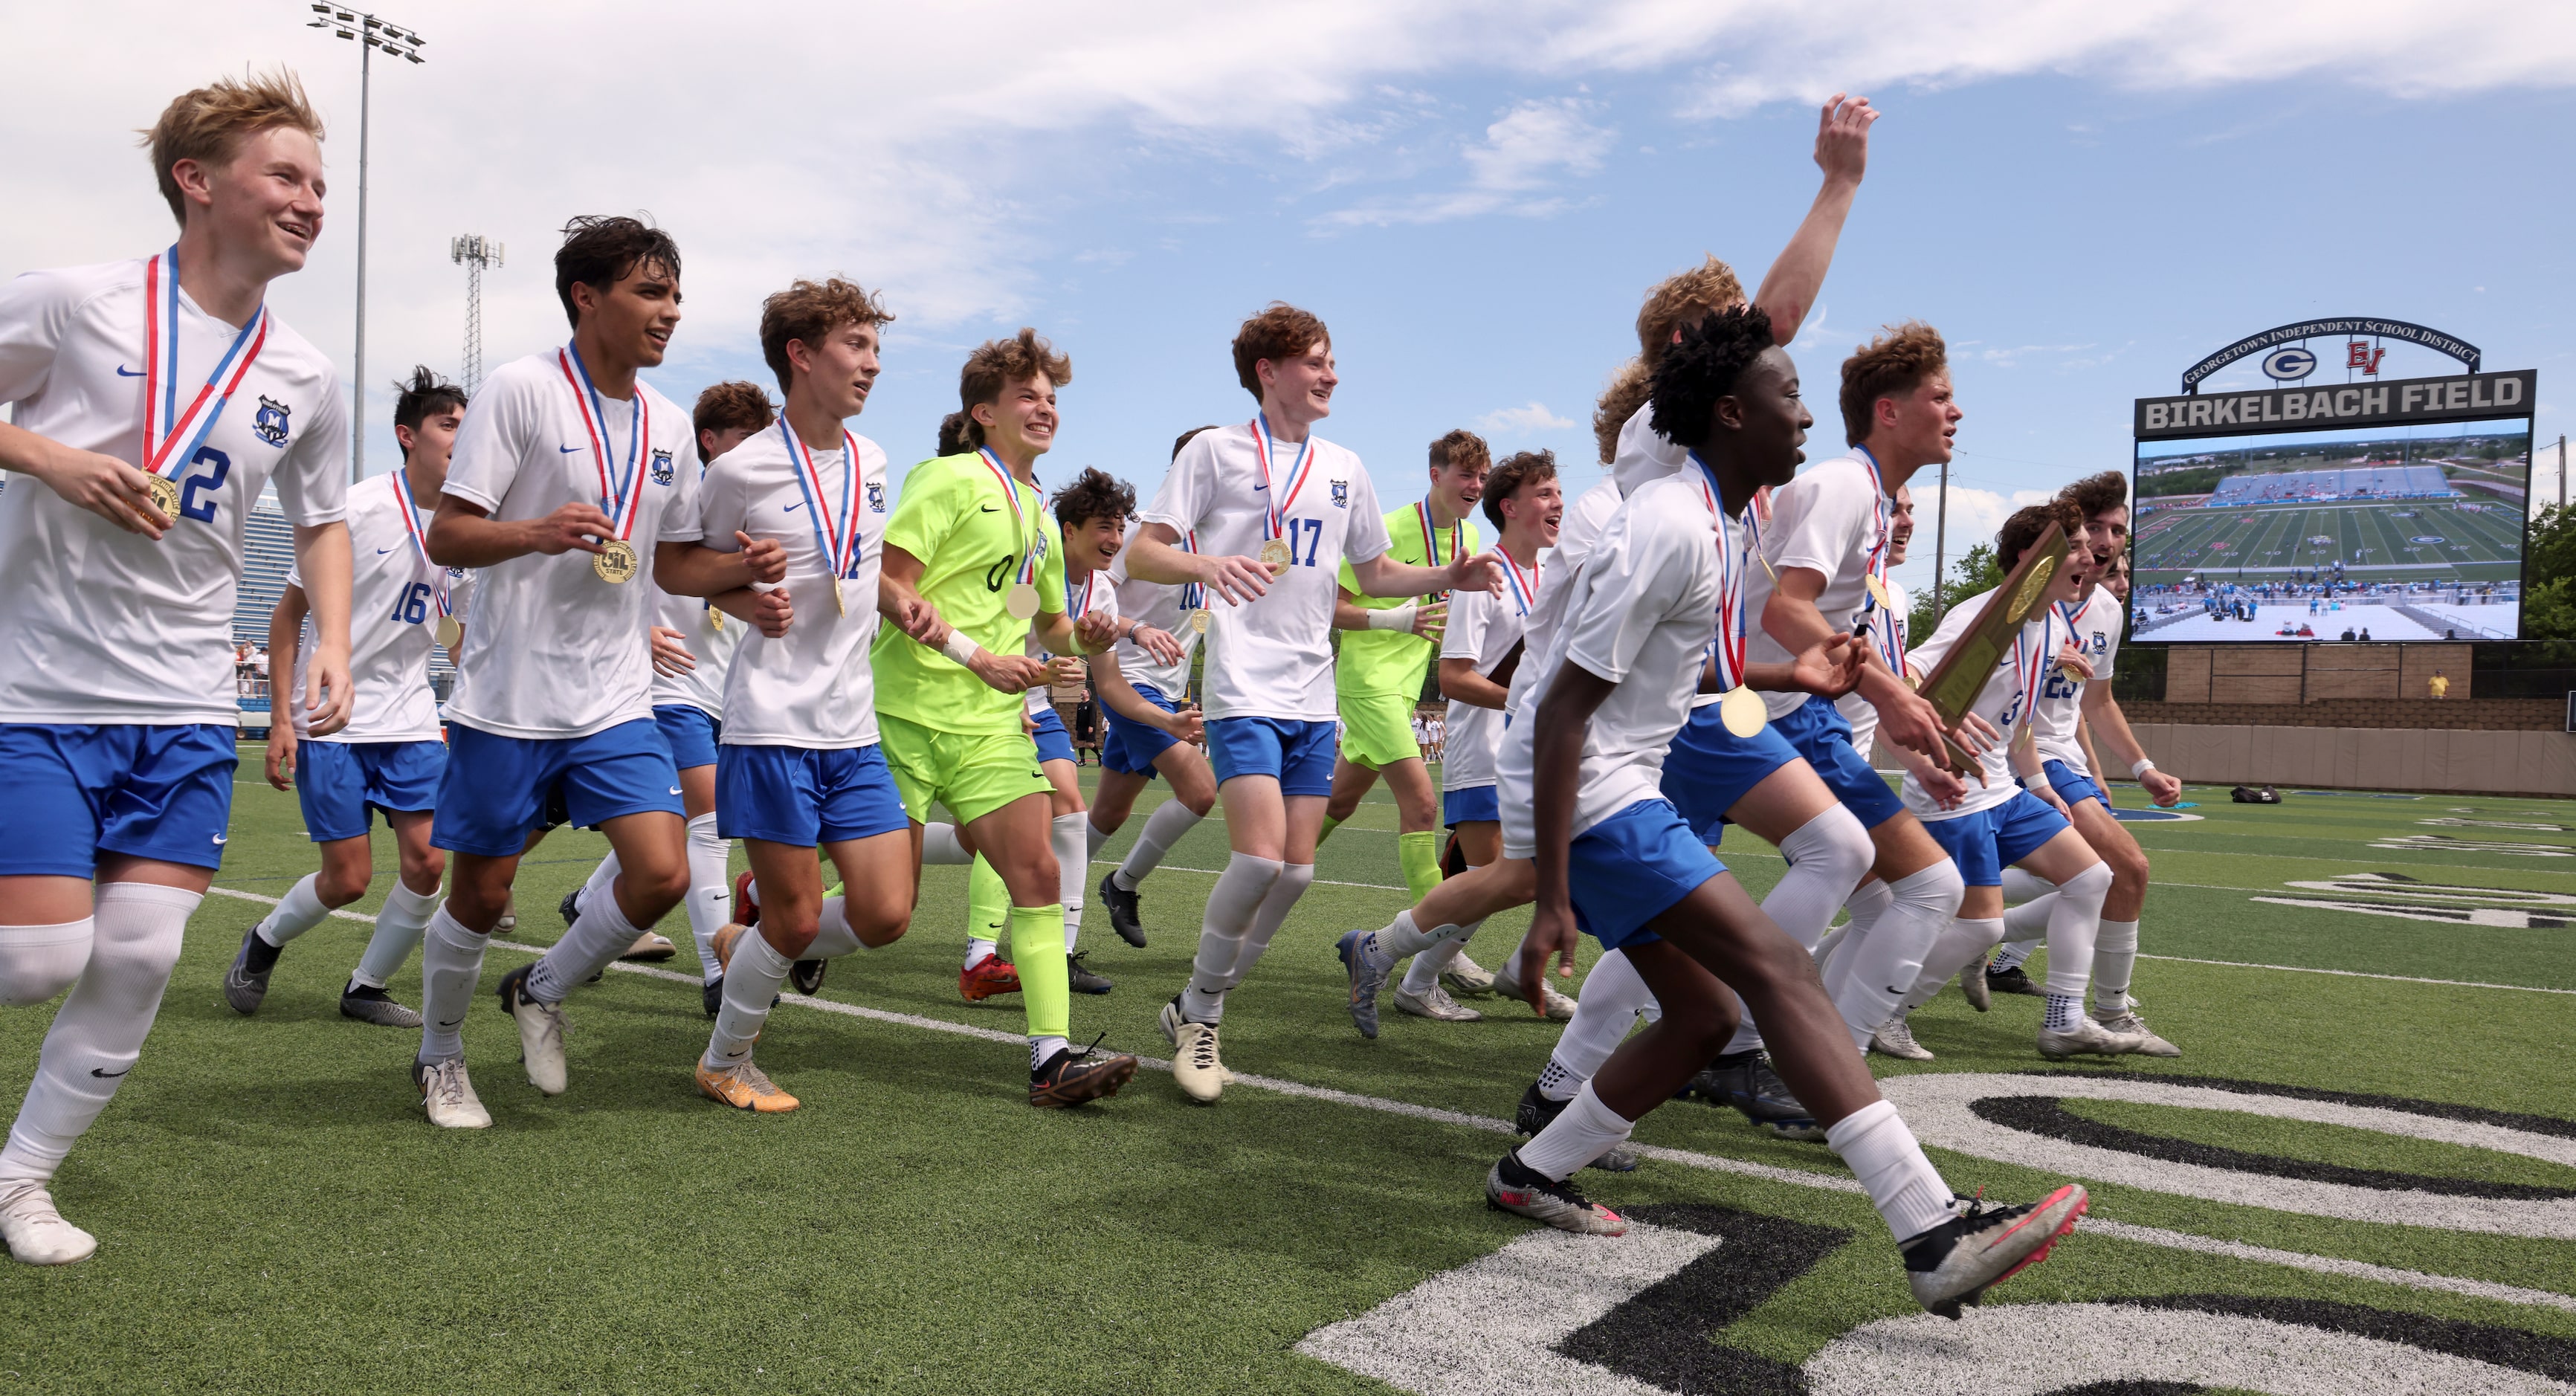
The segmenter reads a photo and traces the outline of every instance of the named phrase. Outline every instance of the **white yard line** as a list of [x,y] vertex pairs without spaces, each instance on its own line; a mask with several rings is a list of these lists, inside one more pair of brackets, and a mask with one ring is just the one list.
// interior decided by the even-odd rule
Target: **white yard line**
[[[2258,1246],[2108,1219],[2097,1214],[2085,1220],[2084,1229],[2123,1240],[2437,1292],[2576,1312],[2576,1296],[2486,1281],[2376,1265],[2365,1262]],[[1248,1073],[1236,1073],[1235,1085],[1505,1136],[1516,1133],[1511,1123],[1503,1120]],[[1667,1163],[1754,1178],[1775,1183],[1857,1194],[1862,1186],[1848,1175],[1799,1170],[1654,1145],[1635,1145],[1641,1155]],[[847,1017],[1019,1046],[1026,1036],[929,1017],[786,993],[780,1002]],[[615,961],[610,969],[695,986],[698,976]],[[280,899],[214,886],[216,894],[273,906]],[[541,954],[544,947],[494,939],[492,947]],[[1139,1056],[1141,1067],[1170,1072],[1170,1060]],[[375,917],[339,910],[337,917],[371,924]]]

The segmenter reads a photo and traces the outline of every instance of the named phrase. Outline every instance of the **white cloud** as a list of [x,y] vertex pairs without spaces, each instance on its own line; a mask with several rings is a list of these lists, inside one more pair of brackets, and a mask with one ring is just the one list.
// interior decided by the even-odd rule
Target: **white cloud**
[[1463,186],[1453,190],[1361,204],[1325,215],[1316,222],[1329,227],[1433,223],[1497,213],[1540,217],[1567,207],[1565,199],[1548,192],[1561,178],[1595,173],[1616,132],[1590,123],[1585,114],[1589,104],[1571,98],[1550,101],[1524,101],[1486,127],[1482,139],[1466,147],[1460,156],[1469,176]]
[[1569,429],[1577,425],[1572,420],[1557,416],[1541,403],[1533,401],[1523,406],[1499,409],[1476,418],[1477,429],[1490,436],[1526,436],[1548,431]]

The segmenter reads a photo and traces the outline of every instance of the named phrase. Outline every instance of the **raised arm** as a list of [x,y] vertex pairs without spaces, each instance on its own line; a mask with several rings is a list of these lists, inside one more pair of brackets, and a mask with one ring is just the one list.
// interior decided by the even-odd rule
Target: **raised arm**
[[1765,275],[1753,301],[1771,317],[1776,343],[1790,344],[1804,318],[1814,306],[1866,167],[1868,129],[1880,115],[1863,96],[1847,99],[1838,92],[1822,108],[1814,156],[1825,177],[1805,219]]

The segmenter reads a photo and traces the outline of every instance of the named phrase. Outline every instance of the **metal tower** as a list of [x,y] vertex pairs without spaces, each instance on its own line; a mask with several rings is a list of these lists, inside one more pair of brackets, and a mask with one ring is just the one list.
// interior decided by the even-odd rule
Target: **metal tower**
[[451,260],[467,268],[468,278],[462,385],[469,396],[477,389],[482,373],[482,326],[481,303],[482,275],[486,268],[498,268],[504,264],[504,245],[476,234],[451,238]]

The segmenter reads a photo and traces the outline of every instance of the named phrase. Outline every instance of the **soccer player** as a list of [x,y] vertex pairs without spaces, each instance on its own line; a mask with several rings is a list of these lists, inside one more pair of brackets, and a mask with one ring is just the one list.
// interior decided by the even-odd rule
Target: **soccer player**
[[12,790],[0,821],[0,1005],[35,1006],[71,988],[54,1016],[0,1160],[0,1240],[24,1264],[67,1264],[92,1255],[96,1239],[60,1216],[47,1185],[137,1061],[194,911],[225,851],[239,718],[230,636],[247,514],[271,482],[288,521],[316,635],[300,698],[308,732],[328,737],[351,717],[346,417],[330,361],[266,308],[270,283],[302,267],[323,225],[322,125],[293,75],[224,79],[174,98],[146,137],[155,180],[180,229],[176,243],[147,257],[22,275],[0,289],[0,397],[14,420],[0,427],[0,467],[22,477],[0,495],[0,776]]
[[1808,415],[1798,400],[1794,365],[1749,307],[1692,326],[1656,373],[1653,422],[1661,435],[1691,443],[1693,470],[1648,481],[1629,495],[1590,553],[1501,757],[1505,853],[1535,857],[1540,891],[1527,943],[1534,960],[1571,956],[1579,930],[1624,953],[1664,1009],[1656,1024],[1626,1040],[1554,1120],[1490,1169],[1485,1191],[1490,1204],[1579,1234],[1622,1235],[1628,1224],[1567,1181],[1576,1170],[1629,1135],[1635,1121],[1686,1084],[1733,1029],[1739,995],[1781,1043],[1779,1062],[1898,1240],[1917,1302],[1949,1317],[2071,1230],[2088,1201],[2081,1186],[2063,1185],[2037,1206],[1960,1209],[1893,1106],[1881,1099],[1803,952],[1756,907],[1661,792],[1661,755],[1685,722],[1713,638],[1726,676],[1730,597],[1755,564],[1729,520],[1759,484],[1785,481],[1798,462]]
[[[728,840],[720,833],[716,801],[723,701],[730,661],[743,637],[743,628],[707,599],[674,595],[649,582],[653,589],[653,716],[677,768],[685,819],[689,884],[683,903],[700,959],[703,1009],[713,1018],[720,1008],[722,967],[715,951],[715,935],[732,919]],[[713,385],[700,393],[691,415],[703,477],[704,465],[772,426],[776,413],[758,385],[734,380]],[[610,886],[621,870],[613,849],[581,887],[568,894],[557,908],[569,928],[586,898]],[[673,951],[668,940],[648,930],[619,958],[639,960],[668,959]]]
[[[645,557],[699,539],[697,449],[686,413],[636,375],[661,362],[680,315],[680,253],[668,234],[630,217],[577,217],[555,257],[555,287],[573,331],[569,344],[504,365],[491,375],[463,429],[427,545],[434,563],[477,568],[474,617],[448,712],[451,750],[436,809],[433,844],[452,853],[449,892],[424,935],[423,1041],[411,1072],[431,1123],[448,1129],[490,1126],[465,1070],[461,1032],[491,932],[504,908],[522,853],[551,796],[560,794],[570,823],[602,830],[621,870],[538,962],[513,967],[498,984],[499,1005],[516,1021],[529,1083],[548,1096],[568,1088],[562,1003],[682,900],[689,886],[681,788],[670,750],[654,722],[646,632],[657,604],[652,586],[638,585]],[[735,555],[736,585],[781,576],[784,555],[774,541]]]
[[[1481,508],[1498,532],[1506,582],[1503,596],[1467,591],[1453,599],[1440,646],[1439,675],[1449,714],[1443,762],[1443,816],[1469,869],[1482,869],[1499,859],[1501,839],[1494,764],[1504,725],[1503,709],[1511,679],[1524,658],[1523,641],[1528,618],[1543,594],[1540,554],[1556,545],[1565,507],[1553,453],[1538,450],[1509,456],[1483,481]],[[1416,954],[1393,998],[1400,1012],[1437,1021],[1476,1021],[1483,1015],[1456,1002],[1441,984],[1468,939],[1457,935]],[[1492,975],[1468,975],[1489,989]]]
[[[1449,602],[1440,596],[1386,600],[1362,597],[1350,560],[1344,560],[1333,624],[1344,633],[1334,665],[1338,712],[1344,726],[1319,842],[1353,814],[1382,772],[1399,809],[1398,853],[1408,891],[1417,902],[1440,880],[1440,802],[1421,752],[1417,711],[1428,668],[1438,654]],[[1437,569],[1482,550],[1471,518],[1492,463],[1486,442],[1469,431],[1452,430],[1429,446],[1429,489],[1424,499],[1384,515],[1392,561]],[[1460,973],[1476,993],[1491,988],[1491,978],[1468,963]]]
[[[1405,597],[1464,589],[1499,590],[1499,563],[1490,556],[1451,556],[1441,569],[1396,562],[1367,471],[1354,453],[1314,436],[1338,383],[1327,327],[1309,312],[1277,302],[1242,324],[1232,348],[1239,383],[1261,404],[1254,420],[1201,433],[1181,449],[1130,550],[1129,575],[1164,584],[1197,584],[1227,604],[1213,612],[1203,673],[1210,755],[1224,804],[1232,856],[1209,896],[1190,981],[1160,1012],[1162,1030],[1178,1049],[1174,1080],[1194,1101],[1214,1102],[1226,1080],[1217,1042],[1225,995],[1246,976],[1314,875],[1315,850],[1330,790],[1335,722],[1330,636],[1345,558],[1362,596]],[[1195,537],[1196,552],[1176,546]]]
[[[1903,585],[1890,576],[1885,582],[1890,604],[1869,609],[1862,638],[1893,668],[1900,667],[1907,647],[1911,599]],[[1890,571],[1906,562],[1915,526],[1915,507],[1909,486],[1899,486],[1891,498],[1888,561]],[[1877,710],[1856,692],[1838,699],[1835,706],[1852,728],[1851,747],[1866,762],[1874,749],[1877,720]]]
[[[352,489],[347,516],[356,566],[352,585],[354,716],[339,732],[310,740],[307,716],[299,710],[271,723],[265,765],[272,787],[295,790],[310,839],[320,846],[321,870],[303,877],[245,936],[222,986],[228,1004],[245,1016],[259,1011],[283,946],[366,893],[373,875],[372,818],[381,809],[398,845],[398,877],[375,919],[374,933],[338,1000],[343,1016],[386,1027],[418,1028],[420,1015],[390,998],[384,987],[418,944],[434,908],[446,859],[430,842],[431,816],[447,752],[427,671],[433,643],[460,644],[454,592],[462,582],[427,557],[426,532],[466,407],[464,392],[421,366],[399,390],[393,420],[405,464]],[[270,622],[270,651],[282,668],[306,676],[313,650],[303,636],[312,606],[299,574],[291,570]]]
[[[702,1095],[755,1114],[791,1112],[800,1104],[754,1064],[752,1050],[795,963],[889,945],[909,927],[914,875],[909,822],[879,746],[869,649],[879,628],[877,585],[888,518],[885,453],[845,424],[863,410],[880,370],[880,328],[892,318],[873,295],[847,280],[799,281],[764,300],[758,329],[763,355],[781,385],[785,406],[774,425],[732,442],[711,461],[700,483],[700,542],[676,544],[657,561],[657,580],[674,597],[706,596],[711,612],[732,615],[742,633],[726,673],[713,783],[717,843],[742,837],[763,896],[756,931],[730,924],[718,930],[709,959],[720,962],[719,1012],[694,1076]],[[784,579],[745,588],[736,585],[755,540],[770,540],[784,552]],[[817,850],[841,874],[842,896],[825,896]]]
[[1027,1012],[1031,1104],[1063,1107],[1114,1094],[1135,1074],[1134,1056],[1071,1050],[1061,875],[1049,828],[1052,788],[1023,725],[1023,693],[1046,680],[1047,665],[1025,653],[1032,632],[1047,651],[1091,654],[1109,648],[1115,617],[1097,610],[1076,620],[1065,613],[1065,563],[1034,482],[1034,463],[1052,445],[1058,424],[1057,389],[1070,380],[1070,361],[1025,327],[1013,339],[988,341],[971,353],[960,375],[960,399],[973,452],[926,461],[910,472],[887,528],[878,606],[897,628],[881,629],[871,651],[882,745],[912,825],[919,830],[934,800],[958,815],[971,846],[990,861],[1006,887],[1013,960]]
[[[1982,963],[2003,935],[2002,868],[2018,864],[2058,888],[2046,911],[2050,958],[2046,1017],[2038,1035],[2038,1049],[2046,1058],[2138,1052],[2144,1044],[2136,1033],[2114,1031],[2084,1014],[2082,1007],[2104,900],[2112,882],[2111,870],[2055,807],[2015,784],[2006,743],[1999,741],[1976,753],[1979,765],[1962,777],[1906,747],[1898,752],[1908,771],[1902,788],[1905,805],[1954,860],[1967,889],[1958,914],[1926,955],[1917,980],[1896,1011],[1911,1012],[1957,973]],[[1994,733],[2017,740],[2030,725],[2049,673],[2087,662],[2069,645],[2061,609],[2093,591],[2094,559],[2079,537],[2022,623],[2012,631],[2011,648],[1972,703],[1969,713]],[[1997,561],[2007,576],[2054,521],[2079,536],[2084,519],[2074,504],[2060,500],[2015,511],[1997,535]],[[1927,675],[1980,617],[2005,595],[2000,589],[1957,601],[1911,659]]]
[[[1203,717],[1189,694],[1191,654],[1203,636],[1208,617],[1202,589],[1196,584],[1170,585],[1137,579],[1127,571],[1134,540],[1145,526],[1141,519],[1131,522],[1126,546],[1108,570],[1121,613],[1182,640],[1181,657],[1167,662],[1143,651],[1131,638],[1093,661],[1093,679],[1108,729],[1101,750],[1101,772],[1089,818],[1088,845],[1093,854],[1126,823],[1139,794],[1159,775],[1171,782],[1171,797],[1158,806],[1119,866],[1104,876],[1098,889],[1114,930],[1133,947],[1147,944],[1137,889],[1174,845],[1204,818],[1216,801],[1216,780],[1200,745],[1204,738]],[[1174,443],[1172,459],[1196,436],[1215,427],[1199,427],[1183,434]],[[1183,548],[1195,552],[1195,542],[1185,535]]]

